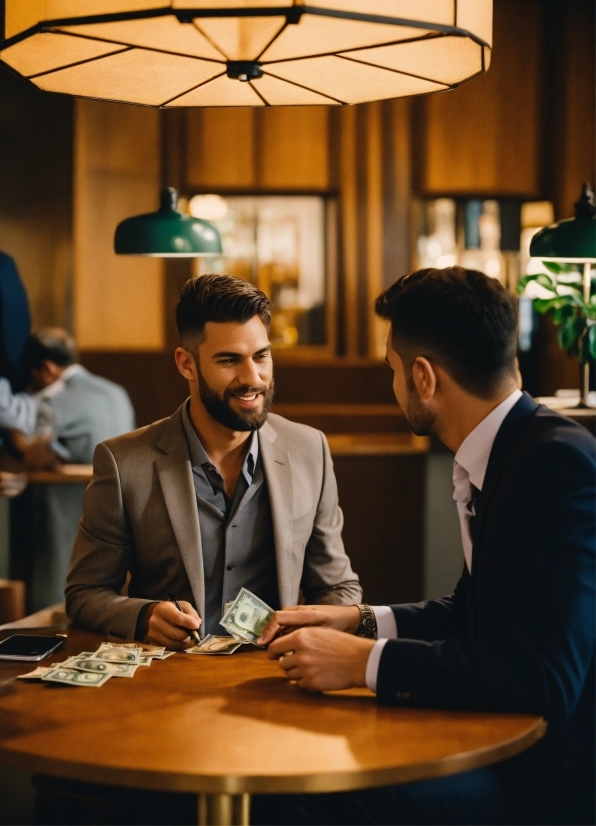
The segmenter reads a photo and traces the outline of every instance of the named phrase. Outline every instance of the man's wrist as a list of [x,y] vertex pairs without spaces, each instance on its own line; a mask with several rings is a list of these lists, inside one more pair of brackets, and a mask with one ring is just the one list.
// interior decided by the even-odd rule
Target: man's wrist
[[135,640],[144,641],[148,633],[150,619],[158,603],[159,602],[149,602],[142,607],[139,613],[135,630]]
[[376,639],[377,633],[377,624],[375,615],[373,609],[368,604],[356,604],[360,615],[360,621],[355,633],[357,636],[371,639]]

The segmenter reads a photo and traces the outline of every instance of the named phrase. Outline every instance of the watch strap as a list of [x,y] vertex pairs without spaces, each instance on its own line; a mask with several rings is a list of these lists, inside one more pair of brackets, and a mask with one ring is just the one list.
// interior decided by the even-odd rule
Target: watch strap
[[375,639],[377,634],[377,625],[374,612],[370,606],[365,604],[357,604],[356,607],[360,610],[361,620],[355,635],[367,638]]

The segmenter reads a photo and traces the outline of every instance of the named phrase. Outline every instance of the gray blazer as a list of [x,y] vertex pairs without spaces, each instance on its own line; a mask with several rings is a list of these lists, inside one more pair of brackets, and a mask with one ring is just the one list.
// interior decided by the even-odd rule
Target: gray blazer
[[[200,616],[204,614],[205,592],[199,523],[189,452],[179,409],[172,417],[98,445],[94,458],[94,475],[86,493],[83,517],[75,540],[66,590],[67,614],[75,624],[132,640],[140,610],[148,602],[167,598],[170,592],[194,604]],[[344,519],[338,505],[337,487],[327,441],[321,432],[271,414],[259,433],[259,446],[271,504],[280,605],[298,604],[301,588],[307,602],[350,604],[361,601],[362,590],[344,549],[341,534]],[[130,571],[128,596],[120,595]]]

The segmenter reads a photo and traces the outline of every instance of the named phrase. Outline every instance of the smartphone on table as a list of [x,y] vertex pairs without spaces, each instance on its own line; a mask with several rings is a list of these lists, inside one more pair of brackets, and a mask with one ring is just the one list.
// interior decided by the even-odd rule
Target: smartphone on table
[[66,637],[60,636],[20,635],[16,634],[11,636],[0,642],[0,660],[4,660],[37,662],[42,660],[65,643]]

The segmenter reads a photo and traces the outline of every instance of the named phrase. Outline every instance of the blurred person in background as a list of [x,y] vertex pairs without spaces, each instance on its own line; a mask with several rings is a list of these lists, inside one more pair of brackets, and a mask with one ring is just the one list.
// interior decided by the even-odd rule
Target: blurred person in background
[[[11,430],[13,446],[21,453],[25,468],[58,468],[60,463],[91,464],[97,443],[135,428],[134,410],[126,391],[118,385],[91,373],[78,363],[75,340],[62,328],[47,328],[29,336],[23,349],[21,363],[24,372],[29,378],[31,390],[36,391],[34,397],[36,419],[33,433]],[[84,487],[80,484],[43,484],[32,487],[32,502],[33,522],[30,609],[35,610],[63,601],[64,586],[72,547],[83,508]]]

